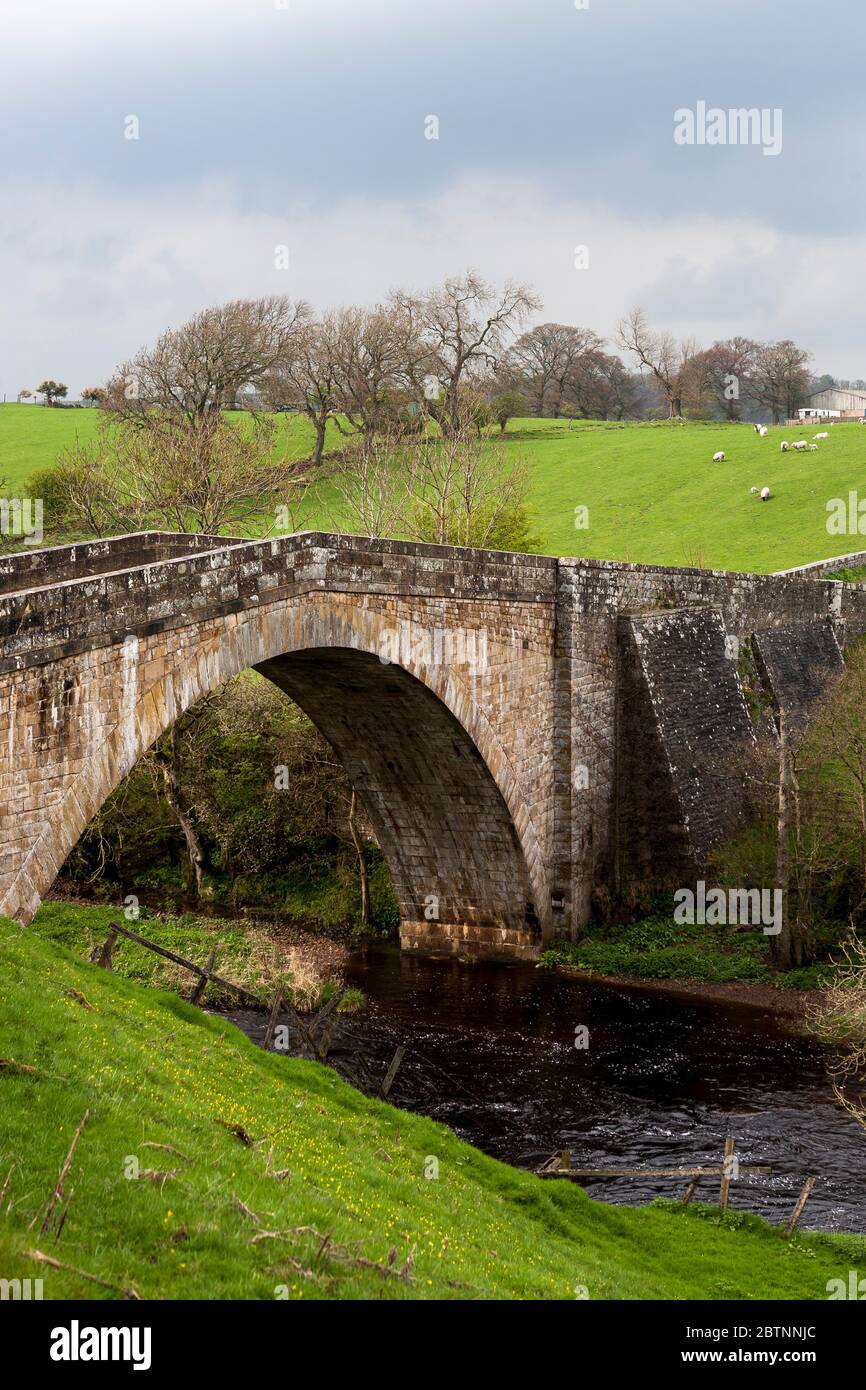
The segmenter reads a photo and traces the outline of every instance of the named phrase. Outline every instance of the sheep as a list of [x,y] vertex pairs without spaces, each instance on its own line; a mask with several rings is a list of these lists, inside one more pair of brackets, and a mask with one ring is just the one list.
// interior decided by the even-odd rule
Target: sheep
[[761,425],[758,431],[760,438],[765,438],[768,434],[768,427]]
[[782,441],[780,446],[781,452],[786,452],[790,450],[790,446],[788,441]]
[[810,451],[818,451],[818,444],[814,443],[809,443],[808,447]]
[[752,494],[757,495],[759,490],[756,486],[752,486],[750,490]]
[[769,487],[764,486],[761,490],[760,494],[760,498],[763,502],[769,499],[771,495]]
[[755,432],[758,434],[760,434],[761,427],[759,423],[754,423],[753,427]]
[[823,431],[818,433],[814,436],[814,440],[824,440],[829,438],[829,431]]
[[794,443],[793,448],[798,451],[802,451],[806,449],[807,445],[806,440],[801,440]]
[[713,454],[712,462],[721,462],[726,460],[726,456],[724,451],[719,451]]

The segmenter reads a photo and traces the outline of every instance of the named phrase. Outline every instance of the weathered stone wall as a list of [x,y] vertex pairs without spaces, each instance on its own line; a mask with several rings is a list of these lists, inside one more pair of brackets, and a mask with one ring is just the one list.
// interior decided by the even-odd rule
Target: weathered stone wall
[[[655,803],[655,819],[682,826],[694,867],[704,863],[713,847],[745,825],[742,777],[736,774],[744,749],[754,742],[753,727],[736,671],[737,644],[731,644],[718,612],[712,608],[635,617],[622,624],[624,640],[633,642],[635,659],[643,682],[633,690],[634,718],[652,722],[664,755],[664,778],[672,798],[666,813]],[[621,761],[621,801],[625,809],[639,778],[628,749],[624,748]]]
[[755,633],[753,649],[766,686],[772,695],[775,708],[786,711],[795,730],[804,728],[814,707],[843,668],[844,660],[832,625],[829,620],[822,623],[801,623]]
[[801,698],[790,632],[806,633],[816,652],[832,629],[842,643],[866,629],[866,587],[791,576],[757,576],[506,554],[310,533],[262,543],[147,535],[12,557],[0,574],[10,591],[0,595],[0,911],[28,921],[85,826],[144,750],[192,703],[245,668],[258,667],[298,701],[326,736],[356,782],[392,870],[401,909],[404,944],[517,955],[536,953],[541,940],[572,935],[596,906],[703,853],[735,820],[737,789],[722,770],[739,739],[749,737],[726,640],[776,632],[764,645],[790,654],[784,678],[775,677],[782,702]]
[[187,554],[214,550],[217,545],[221,548],[242,542],[199,534],[138,533],[125,536],[45,549],[28,549],[0,558],[0,593],[9,593],[67,581],[79,581],[84,577],[113,571],[137,568]]

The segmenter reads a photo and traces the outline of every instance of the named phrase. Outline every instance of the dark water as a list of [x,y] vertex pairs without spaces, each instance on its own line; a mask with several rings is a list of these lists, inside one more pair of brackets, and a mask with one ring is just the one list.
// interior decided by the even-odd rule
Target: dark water
[[[396,949],[375,947],[354,958],[347,975],[370,999],[368,1014],[341,1027],[333,1054],[337,1066],[363,1051],[373,1075],[381,1078],[398,1042],[408,1050],[389,1099],[442,1121],[485,1152],[521,1167],[535,1167],[555,1150],[569,1148],[574,1167],[673,1166],[720,1162],[726,1134],[735,1135],[740,1163],[770,1164],[772,1174],[743,1176],[732,1186],[731,1205],[778,1221],[789,1214],[806,1175],[818,1177],[802,1223],[807,1229],[866,1230],[866,1133],[834,1105],[827,1077],[825,1051],[767,1011],[713,1002],[696,1002],[653,991],[586,984],[526,965],[466,964],[401,955]],[[610,1202],[642,1203],[657,1195],[680,1196],[684,1184],[678,1179],[588,1181],[589,1193]],[[716,1179],[703,1179],[697,1194],[713,1200],[719,1192]],[[575,1048],[575,1028],[589,1028],[589,1048]],[[238,1013],[235,1021],[255,1035],[263,1026]]]

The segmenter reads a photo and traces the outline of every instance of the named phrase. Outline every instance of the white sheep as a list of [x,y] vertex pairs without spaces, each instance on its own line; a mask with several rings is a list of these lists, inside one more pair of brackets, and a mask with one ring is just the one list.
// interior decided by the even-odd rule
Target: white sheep
[[823,431],[818,433],[814,436],[814,440],[824,440],[829,438],[829,431]]
[[817,451],[818,447],[817,443],[809,443],[808,447],[810,451]]
[[804,440],[794,442],[793,448],[798,451],[802,451],[806,449],[808,443]]
[[761,425],[758,431],[759,437],[763,438],[767,436],[768,432],[768,427]]
[[781,452],[786,452],[790,450],[790,445],[788,441],[782,441],[780,446]]
[[724,451],[719,451],[713,454],[712,462],[720,462],[725,461],[726,456]]
[[756,486],[752,486],[750,490],[752,494],[757,495],[759,490]]
[[769,499],[771,494],[769,487],[764,486],[761,490],[760,494],[760,498],[763,502]]

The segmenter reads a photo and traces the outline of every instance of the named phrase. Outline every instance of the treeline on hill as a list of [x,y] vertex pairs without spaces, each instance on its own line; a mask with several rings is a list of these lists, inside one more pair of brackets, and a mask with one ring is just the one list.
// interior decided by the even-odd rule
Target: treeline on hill
[[101,809],[69,857],[61,876],[84,896],[109,897],[132,892],[157,908],[192,902],[232,907],[248,905],[280,910],[319,931],[366,930],[395,931],[399,919],[389,875],[360,802],[330,748],[299,709],[263,677],[248,671],[187,711],[145,755]]
[[[122,364],[105,386],[87,388],[102,422],[95,439],[64,451],[56,464],[31,480],[31,490],[46,501],[46,522],[52,535],[101,536],[155,525],[183,531],[258,533],[280,512],[279,530],[299,529],[309,488],[334,472],[335,530],[354,524],[373,536],[389,533],[413,539],[532,548],[526,509],[527,468],[517,457],[496,453],[492,440],[517,415],[594,419],[740,418],[769,413],[775,421],[793,412],[811,388],[810,354],[792,342],[758,343],[741,336],[708,347],[653,329],[639,308],[619,323],[614,352],[593,329],[547,322],[526,327],[542,307],[532,288],[511,281],[497,288],[472,270],[422,294],[396,290],[384,302],[316,315],[307,301],[278,296],[236,301],[204,310]],[[277,417],[284,411],[298,412],[309,422],[313,450],[304,459],[290,458]],[[462,450],[446,448],[473,439],[484,442],[467,477]],[[228,412],[247,406],[240,420]],[[326,451],[329,437],[342,447]]]

